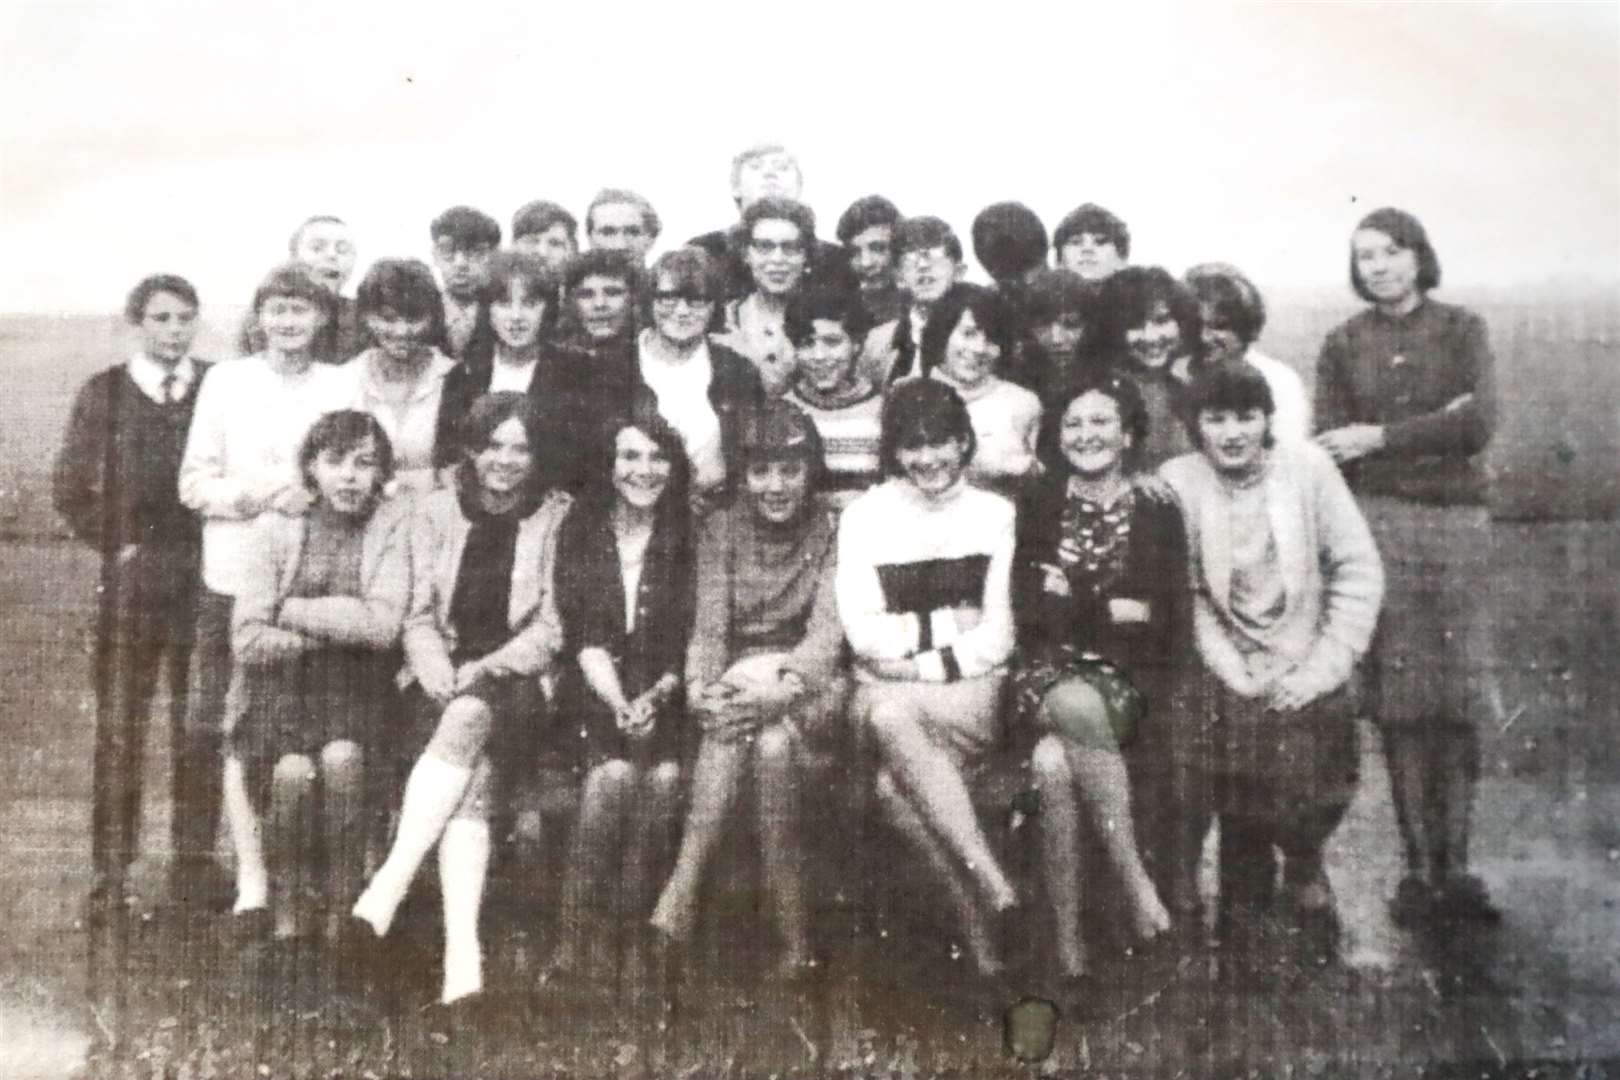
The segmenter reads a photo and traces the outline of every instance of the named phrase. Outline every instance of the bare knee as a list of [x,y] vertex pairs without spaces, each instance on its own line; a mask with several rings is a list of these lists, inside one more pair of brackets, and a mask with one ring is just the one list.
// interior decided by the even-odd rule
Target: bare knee
[[680,781],[680,768],[677,763],[670,761],[660,763],[649,770],[644,777],[644,784],[649,793],[655,797],[662,798],[674,795],[677,791]]
[[493,717],[488,705],[479,699],[471,697],[458,697],[450,702],[441,717],[427,751],[451,764],[470,766],[482,752],[493,722]]
[[785,725],[777,724],[766,728],[759,732],[755,739],[754,750],[756,760],[761,767],[778,770],[792,764],[794,749],[794,739],[790,730]]
[[1072,783],[1073,776],[1068,760],[1066,747],[1060,737],[1046,734],[1036,745],[1031,755],[1030,764],[1039,784],[1047,788],[1057,788]]
[[1043,708],[1055,727],[1083,747],[1094,749],[1117,749],[1118,745],[1104,699],[1093,687],[1078,679],[1070,679],[1059,683],[1050,690],[1043,699]]
[[916,732],[918,720],[917,711],[907,703],[891,699],[875,701],[868,710],[866,720],[868,726],[881,745],[889,746]]
[[334,774],[347,775],[359,769],[363,763],[363,752],[357,744],[350,740],[336,740],[324,746],[319,757],[323,774],[330,775]]
[[274,785],[283,790],[308,788],[315,780],[315,766],[309,756],[301,754],[287,754],[279,759],[273,771],[272,777]]

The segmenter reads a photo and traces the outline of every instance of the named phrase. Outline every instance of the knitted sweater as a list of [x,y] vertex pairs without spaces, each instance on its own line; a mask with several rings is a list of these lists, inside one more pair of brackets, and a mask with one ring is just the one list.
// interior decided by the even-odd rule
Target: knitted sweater
[[1233,569],[1232,500],[1229,487],[1202,453],[1187,454],[1169,461],[1159,470],[1182,504],[1191,555],[1195,637],[1204,662],[1227,687],[1244,697],[1259,694],[1267,673],[1294,668],[1321,695],[1346,683],[1357,660],[1366,652],[1375,627],[1383,591],[1383,567],[1366,522],[1335,464],[1321,448],[1308,444],[1276,447],[1261,479],[1284,592],[1283,608],[1261,636],[1243,628],[1232,606]]
[[926,498],[904,479],[890,479],[861,495],[845,509],[839,529],[836,578],[838,613],[856,660],[895,660],[915,656],[923,681],[951,681],[1001,672],[1011,653],[1015,635],[1010,599],[1010,579],[1015,541],[1013,505],[1004,498],[960,483],[937,499]]

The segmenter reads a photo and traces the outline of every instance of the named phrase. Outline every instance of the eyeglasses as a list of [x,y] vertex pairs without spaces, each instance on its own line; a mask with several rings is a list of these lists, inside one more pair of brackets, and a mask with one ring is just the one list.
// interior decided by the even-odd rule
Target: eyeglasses
[[654,304],[671,310],[678,304],[683,302],[690,308],[700,308],[711,304],[712,300],[704,295],[687,292],[671,291],[654,293],[653,298]]
[[900,266],[911,268],[926,264],[952,259],[950,253],[943,247],[933,247],[925,249],[916,249],[903,252],[899,257]]
[[755,254],[762,256],[780,255],[791,258],[803,257],[805,253],[805,247],[802,241],[794,240],[783,240],[753,239],[748,242],[751,249]]

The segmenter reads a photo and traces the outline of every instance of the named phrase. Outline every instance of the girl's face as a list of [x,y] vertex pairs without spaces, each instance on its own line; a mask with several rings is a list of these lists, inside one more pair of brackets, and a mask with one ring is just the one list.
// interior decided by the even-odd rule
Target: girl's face
[[629,319],[631,299],[629,285],[621,278],[593,274],[585,276],[573,290],[572,298],[581,326],[592,341],[609,341],[624,331]]
[[1204,302],[1201,306],[1202,339],[1207,361],[1215,363],[1241,360],[1245,354],[1246,346],[1241,337],[1219,313],[1217,305]]
[[1051,358],[1060,361],[1072,360],[1082,345],[1087,329],[1084,318],[1079,312],[1061,312],[1035,328],[1035,336],[1037,341]]
[[196,320],[197,310],[190,302],[172,293],[160,291],[152,294],[146,304],[139,326],[143,351],[154,360],[166,364],[173,364],[183,359],[190,349],[197,332]]
[[655,325],[659,334],[668,344],[677,348],[689,348],[699,343],[705,334],[713,312],[714,302],[694,289],[678,289],[675,282],[669,275],[660,275],[655,288],[652,311]]
[[897,448],[896,459],[904,478],[925,496],[938,496],[951,489],[961,477],[966,465],[966,443],[960,438],[954,437],[941,442],[912,444]]
[[798,285],[806,269],[807,251],[798,226],[791,221],[767,218],[756,222],[752,228],[746,253],[746,261],[756,287],[760,292],[774,296],[784,296]]
[[506,496],[517,492],[528,479],[533,466],[533,454],[524,425],[517,417],[511,417],[499,424],[491,433],[484,447],[475,454],[473,460],[475,473],[480,486],[486,493],[496,496]]
[[639,510],[650,510],[658,503],[669,483],[673,466],[669,456],[661,446],[637,427],[626,426],[619,431],[615,439],[612,480],[620,504]]
[[1368,292],[1381,304],[1398,304],[1416,294],[1419,269],[1417,253],[1412,249],[1399,246],[1392,238],[1382,231],[1368,228],[1355,231],[1352,240],[1352,253],[1360,277]]
[[1123,470],[1123,456],[1132,443],[1131,436],[1125,430],[1119,404],[1115,398],[1096,390],[1090,390],[1071,401],[1065,409],[1060,424],[1059,443],[1066,460],[1075,471],[1084,477],[1092,478]]
[[365,315],[366,326],[379,348],[391,361],[402,362],[409,360],[413,353],[424,344],[432,324],[430,316],[411,317],[392,308],[385,307]]
[[1197,420],[1202,451],[1220,472],[1240,475],[1249,472],[1259,464],[1264,454],[1266,437],[1269,429],[1269,419],[1264,410],[1257,408],[1242,409],[1204,408],[1199,411]]
[[951,381],[962,387],[974,387],[991,376],[996,361],[1000,355],[1000,347],[992,341],[978,325],[972,311],[965,309],[947,341],[942,364],[943,373]]
[[766,523],[783,524],[794,520],[803,508],[809,494],[810,472],[809,463],[801,456],[750,461],[745,471],[745,483],[748,496],[757,516]]
[[851,379],[859,349],[858,343],[849,335],[843,324],[835,320],[813,319],[811,338],[796,350],[796,377],[799,383],[819,393],[832,393],[844,387]]
[[1163,369],[1182,348],[1181,331],[1167,303],[1160,299],[1152,305],[1145,322],[1126,331],[1126,343],[1133,358],[1142,367],[1153,370]]
[[258,312],[258,320],[269,345],[281,353],[289,354],[302,353],[309,349],[327,320],[326,311],[313,301],[303,296],[271,296],[265,299]]
[[508,351],[519,352],[529,349],[537,343],[546,308],[545,296],[527,292],[521,282],[514,281],[505,295],[490,304],[491,323],[497,338]]
[[368,437],[346,451],[329,447],[319,452],[311,462],[310,473],[318,492],[320,501],[336,512],[351,516],[363,516],[369,509],[379,489],[381,476],[381,461],[374,438]]
[[309,268],[311,272],[322,284],[335,293],[339,292],[352,273],[356,262],[356,251],[352,234],[347,225],[328,221],[319,221],[306,225],[300,232],[293,255],[295,259]]

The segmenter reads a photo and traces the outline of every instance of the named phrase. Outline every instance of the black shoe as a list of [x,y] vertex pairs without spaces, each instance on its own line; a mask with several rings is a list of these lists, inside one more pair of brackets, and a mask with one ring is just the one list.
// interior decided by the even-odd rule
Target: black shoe
[[441,1045],[475,1038],[481,1031],[499,1026],[493,997],[488,992],[480,991],[459,998],[450,1003],[434,1002],[422,1008],[418,1015],[422,1030],[429,1039]]
[[1491,900],[1483,883],[1478,877],[1470,875],[1449,878],[1437,891],[1434,906],[1437,917],[1452,921],[1466,921],[1494,925],[1502,922],[1503,912]]
[[381,960],[384,939],[378,936],[371,923],[351,914],[342,924],[332,948],[335,984],[340,994],[363,1000],[373,999],[378,993],[382,965]]
[[1415,929],[1427,923],[1434,914],[1435,900],[1434,892],[1428,884],[1413,874],[1402,878],[1393,897],[1389,903],[1389,914],[1394,925],[1406,929]]

